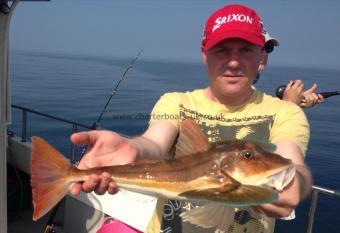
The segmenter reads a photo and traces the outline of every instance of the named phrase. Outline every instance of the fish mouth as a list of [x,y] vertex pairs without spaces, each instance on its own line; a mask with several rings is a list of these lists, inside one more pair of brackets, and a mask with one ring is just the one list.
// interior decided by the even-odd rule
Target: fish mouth
[[258,186],[263,185],[268,186],[274,188],[279,191],[280,191],[287,185],[291,182],[295,175],[296,170],[294,165],[292,164],[286,166],[260,173],[252,176],[245,179],[237,179],[240,183],[248,185],[256,185]]
[[282,170],[272,173],[269,177],[268,175],[268,180],[266,183],[266,185],[274,188],[279,191],[282,191],[293,179],[295,175],[296,171],[296,169],[294,165],[290,165],[285,168],[286,169],[280,169]]

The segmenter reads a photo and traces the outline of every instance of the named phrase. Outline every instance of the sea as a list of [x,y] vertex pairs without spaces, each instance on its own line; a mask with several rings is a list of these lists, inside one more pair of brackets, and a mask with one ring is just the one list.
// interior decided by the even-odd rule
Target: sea
[[[142,54],[125,76],[123,74],[134,58],[119,58],[34,52],[12,51],[10,56],[11,90],[12,104],[18,105],[44,113],[56,116],[90,126],[97,120],[117,84],[122,80],[107,107],[99,123],[99,128],[111,130],[129,136],[140,135],[148,126],[148,114],[159,97],[166,92],[191,90],[204,87],[209,83],[204,66],[200,63],[180,63],[172,61],[166,61],[145,59]],[[340,190],[340,96],[329,97],[325,102],[305,111],[310,123],[311,137],[306,157],[306,161],[312,172],[315,185],[334,190]],[[317,82],[319,92],[340,90],[340,70],[324,69],[312,67],[277,67],[269,65],[261,76],[256,88],[274,96],[277,87],[291,80],[301,79],[307,87]],[[27,137],[37,135],[46,139],[66,155],[71,156],[71,145],[69,138],[72,132],[72,125],[27,112]],[[329,196],[320,193],[314,223],[313,232],[340,232],[340,197]],[[278,220],[275,232],[280,233],[305,232],[310,202],[309,197],[296,208],[296,219],[288,221]],[[12,107],[12,123],[8,129],[21,137],[22,119],[22,111]],[[76,159],[80,157],[81,148],[76,149]],[[87,130],[79,126],[77,130]]]

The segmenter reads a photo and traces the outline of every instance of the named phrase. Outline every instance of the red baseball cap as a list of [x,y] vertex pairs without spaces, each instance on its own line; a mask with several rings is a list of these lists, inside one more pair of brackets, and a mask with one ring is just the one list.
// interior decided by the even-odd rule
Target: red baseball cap
[[265,39],[263,35],[263,26],[260,18],[254,10],[250,8],[240,5],[228,5],[218,10],[211,15],[208,19],[205,26],[204,34],[202,40],[202,51],[206,51],[214,46],[221,41],[225,39],[232,38],[238,38],[246,40],[252,43],[264,47]]

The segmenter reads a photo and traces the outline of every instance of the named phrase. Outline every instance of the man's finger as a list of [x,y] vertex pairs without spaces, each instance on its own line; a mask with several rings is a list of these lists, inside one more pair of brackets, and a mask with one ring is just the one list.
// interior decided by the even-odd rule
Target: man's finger
[[95,130],[91,130],[93,131],[88,131],[75,133],[71,135],[71,138],[70,138],[73,143],[79,145],[92,145],[98,140],[99,136],[99,132]]
[[276,218],[281,218],[282,216],[287,217],[291,214],[295,207],[291,207],[287,206],[284,207],[276,204],[264,204],[266,205],[262,205],[256,208],[257,211],[261,213],[265,213],[266,216]]
[[116,183],[114,182],[110,182],[109,185],[108,190],[107,190],[109,194],[116,194],[118,191],[118,187]]
[[318,98],[318,103],[322,103],[324,100],[324,98],[321,94],[317,94]]
[[100,179],[98,175],[91,175],[88,180],[87,180],[82,183],[82,190],[85,192],[91,192],[96,189],[100,182]]
[[290,88],[294,83],[293,81],[289,81],[289,83],[288,83],[286,88]]
[[310,87],[312,88],[310,88],[305,91],[304,92],[304,93],[309,94],[310,93],[314,93],[315,92],[317,88],[317,84],[315,83]]
[[302,91],[304,86],[301,80],[295,80],[292,86],[294,88],[301,92]]
[[105,193],[108,189],[109,187],[109,183],[112,181],[111,176],[109,173],[105,172],[103,173],[102,173],[100,177],[100,181],[99,184],[95,190],[95,193],[99,195],[101,195]]
[[70,138],[71,141],[75,144],[79,145],[84,144],[82,145],[89,144],[89,139],[88,132],[78,132],[73,134],[72,134]]
[[81,191],[81,185],[80,183],[76,183],[69,189],[71,190],[69,190],[72,195],[75,196],[79,195],[79,194]]

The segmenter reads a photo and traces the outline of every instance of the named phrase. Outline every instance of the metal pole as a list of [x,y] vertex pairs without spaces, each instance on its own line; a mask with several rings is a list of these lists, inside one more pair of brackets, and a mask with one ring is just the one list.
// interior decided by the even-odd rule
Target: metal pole
[[318,196],[319,193],[324,194],[331,196],[335,196],[340,197],[340,191],[336,190],[332,190],[317,186],[312,186],[312,194],[308,216],[308,220],[307,224],[306,233],[312,233],[312,229],[313,227],[316,209],[317,204]]
[[308,216],[308,221],[307,226],[306,233],[312,233],[312,231],[314,220],[315,214],[317,203],[318,195],[319,191],[315,189],[313,189],[312,192],[312,194],[310,208]]
[[26,142],[27,140],[27,111],[25,110],[23,110],[22,115],[22,125],[21,136],[21,140],[22,142]]
[[332,196],[332,195],[339,196],[339,191],[328,189],[322,187],[316,186],[312,186],[313,191],[318,191],[320,193],[326,194]]
[[10,6],[7,0],[1,0],[0,3],[1,4],[0,9],[0,185],[0,233],[7,233],[7,167],[7,163],[6,159],[7,155],[7,124],[11,121],[10,110],[10,91],[9,84],[10,80],[9,69],[9,30],[10,20],[14,10],[18,2],[17,0],[14,0]]

